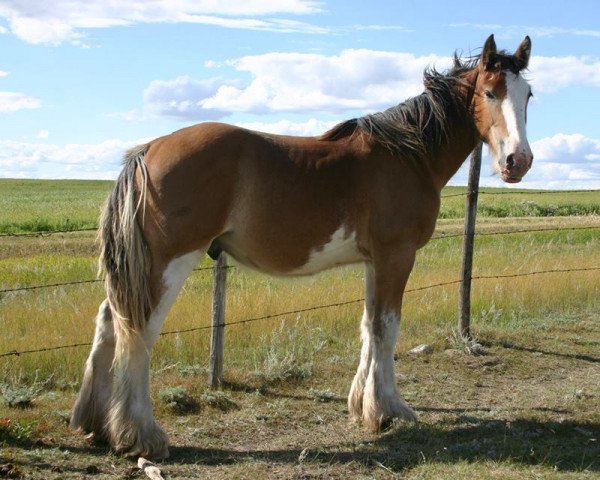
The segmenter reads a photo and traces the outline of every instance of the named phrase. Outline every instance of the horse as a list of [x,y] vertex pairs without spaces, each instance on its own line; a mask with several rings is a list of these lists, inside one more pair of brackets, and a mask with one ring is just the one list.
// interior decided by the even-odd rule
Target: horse
[[532,42],[526,36],[513,54],[497,50],[493,35],[486,40],[480,56],[462,59],[455,53],[453,67],[443,74],[432,67],[424,71],[424,93],[384,111],[345,121],[318,137],[297,137],[263,133],[220,123],[203,123],[171,133],[126,152],[123,168],[100,216],[100,266],[105,278],[106,297],[98,311],[92,348],[85,365],[82,383],[72,413],[70,425],[96,439],[108,440],[115,452],[158,459],[168,457],[168,437],[154,419],[149,393],[149,365],[151,352],[167,314],[188,275],[207,252],[214,258],[224,251],[242,265],[277,276],[309,275],[338,265],[363,262],[365,266],[365,301],[360,330],[362,344],[359,363],[348,397],[349,415],[374,433],[395,417],[416,421],[417,415],[398,393],[394,372],[394,350],[399,330],[403,293],[417,253],[432,236],[440,206],[440,192],[480,140],[488,144],[496,170],[505,182],[519,182],[531,167],[533,157],[526,135],[526,112],[531,89],[522,73],[528,66]]

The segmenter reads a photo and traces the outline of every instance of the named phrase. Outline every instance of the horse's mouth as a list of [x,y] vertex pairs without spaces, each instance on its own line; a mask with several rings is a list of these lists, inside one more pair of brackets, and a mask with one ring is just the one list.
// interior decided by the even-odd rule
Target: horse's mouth
[[519,183],[522,179],[522,177],[513,175],[507,172],[502,172],[501,175],[503,181],[507,183]]

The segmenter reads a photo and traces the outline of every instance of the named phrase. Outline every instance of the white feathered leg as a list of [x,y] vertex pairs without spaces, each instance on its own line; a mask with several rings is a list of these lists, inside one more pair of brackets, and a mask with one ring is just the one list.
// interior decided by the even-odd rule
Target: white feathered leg
[[372,264],[365,264],[365,305],[360,327],[361,339],[361,353],[359,366],[353,380],[348,399],[348,408],[351,419],[357,421],[362,418],[363,398],[364,388],[371,364],[372,348],[371,338],[372,336],[372,325],[374,309],[374,274]]
[[162,278],[164,289],[162,296],[148,318],[144,331],[127,338],[117,338],[117,349],[124,349],[119,355],[119,363],[116,367],[115,385],[109,415],[109,428],[111,443],[115,450],[131,456],[142,456],[157,459],[168,457],[168,437],[155,421],[149,394],[149,367],[151,350],[160,333],[164,321],[184,282],[204,252],[195,251],[170,261],[164,272]]
[[86,362],[82,383],[71,416],[70,427],[92,435],[93,440],[100,440],[104,438],[107,421],[107,415],[112,389],[112,373],[111,369],[115,348],[114,331],[111,312],[107,299],[100,306],[95,320],[96,324],[95,334],[91,351]]

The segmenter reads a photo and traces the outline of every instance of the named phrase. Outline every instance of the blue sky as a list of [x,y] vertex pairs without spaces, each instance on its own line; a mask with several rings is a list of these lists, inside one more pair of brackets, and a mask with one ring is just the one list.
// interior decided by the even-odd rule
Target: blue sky
[[[115,178],[122,153],[128,147],[194,123],[216,120],[279,133],[316,135],[341,120],[386,108],[422,91],[422,69],[431,64],[445,69],[454,50],[476,54],[490,32],[495,34],[498,46],[513,51],[526,33],[532,37],[533,51],[529,74],[535,96],[528,113],[528,136],[537,160],[522,187],[541,188],[600,188],[600,1],[502,1],[502,5],[468,1],[397,1],[227,0],[158,0],[110,2],[97,0],[0,0],[0,177],[49,178]],[[483,185],[502,185],[487,166],[481,175]],[[451,183],[464,185],[466,174],[462,169]]]

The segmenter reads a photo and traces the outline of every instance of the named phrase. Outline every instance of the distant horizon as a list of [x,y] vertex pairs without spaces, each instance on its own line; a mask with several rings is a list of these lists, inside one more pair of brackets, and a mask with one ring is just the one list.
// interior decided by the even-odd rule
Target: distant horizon
[[[318,135],[340,121],[389,108],[423,91],[422,76],[425,67],[449,68],[454,51],[465,56],[478,54],[487,36],[494,33],[498,47],[512,52],[527,33],[533,42],[531,65],[526,75],[535,92],[528,111],[528,138],[535,156],[532,169],[521,184],[507,185],[492,173],[491,163],[484,149],[481,187],[557,190],[600,190],[600,124],[597,120],[600,83],[600,1],[575,0],[565,9],[563,1],[547,0],[542,7],[513,0],[505,0],[502,9],[472,9],[466,1],[426,0],[417,6],[374,0],[370,3],[335,0],[232,0],[226,3],[184,0],[174,5],[167,0],[125,1],[117,5],[97,0],[80,1],[55,0],[50,10],[14,0],[0,0],[0,177],[40,179],[115,179],[119,172],[123,153],[130,147],[202,121],[220,121],[266,132],[296,135]],[[451,181],[449,185],[467,185],[468,160]]]
[[[600,192],[600,188],[586,189],[582,189],[556,188],[552,189],[534,188],[519,187],[518,184],[504,184],[506,185],[494,186],[487,186],[479,185],[479,191],[484,190],[510,190],[510,192],[515,194],[522,193],[543,191],[551,193],[554,192],[579,192],[583,193],[588,192]],[[0,177],[0,182],[5,181],[34,182],[101,182],[114,183],[116,179],[99,178],[95,179],[73,178],[26,178]],[[443,188],[468,188],[467,182],[463,185],[453,184],[448,184]],[[505,187],[507,186],[511,187],[508,189]]]

